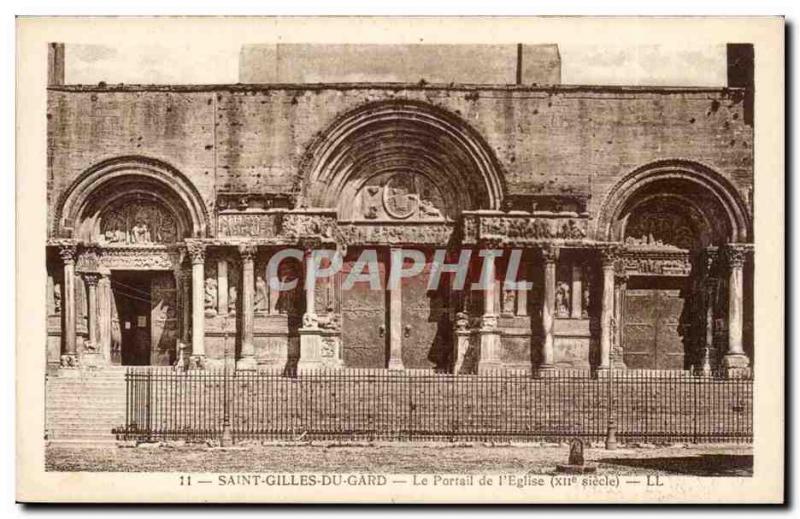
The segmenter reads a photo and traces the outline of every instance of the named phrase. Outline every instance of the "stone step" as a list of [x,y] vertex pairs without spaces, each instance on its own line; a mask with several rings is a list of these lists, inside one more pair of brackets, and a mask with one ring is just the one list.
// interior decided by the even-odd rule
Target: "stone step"
[[59,408],[49,408],[47,411],[47,416],[52,418],[67,417],[71,417],[87,415],[102,417],[111,416],[125,416],[126,414],[124,406],[117,408],[96,408],[84,410],[77,412],[73,409]]
[[108,439],[104,438],[100,439],[61,439],[55,438],[48,440],[48,445],[55,446],[71,447],[90,448],[103,448],[116,447],[119,442],[115,439]]
[[74,411],[109,410],[119,409],[123,410],[126,408],[126,404],[124,400],[118,401],[108,401],[102,404],[83,404],[75,402],[50,402],[46,410],[53,411],[61,410],[66,411]]
[[122,422],[117,424],[104,422],[74,422],[70,423],[67,422],[63,423],[51,424],[51,430],[57,430],[59,433],[64,432],[69,432],[102,433],[111,433],[114,428],[123,426]]
[[52,432],[48,439],[59,440],[71,440],[94,441],[116,441],[116,436],[110,432],[104,433],[100,433],[81,431],[60,431],[56,432]]

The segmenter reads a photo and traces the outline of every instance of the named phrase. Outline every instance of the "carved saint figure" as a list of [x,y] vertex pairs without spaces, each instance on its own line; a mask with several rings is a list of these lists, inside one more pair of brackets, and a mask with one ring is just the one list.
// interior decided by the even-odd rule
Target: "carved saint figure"
[[229,287],[228,296],[228,310],[229,314],[236,314],[236,306],[238,294],[235,284]]
[[583,318],[588,317],[590,290],[588,282],[585,282],[583,287],[582,300],[582,309],[581,314]]
[[259,275],[256,279],[255,284],[255,295],[254,306],[256,312],[266,312],[268,305],[268,296],[267,285],[263,277]]
[[510,290],[506,289],[501,293],[503,294],[502,305],[502,312],[508,314],[514,314],[514,306],[516,293],[515,290]]
[[59,282],[55,282],[53,286],[53,290],[54,312],[56,314],[61,314],[61,287]]
[[208,277],[210,278],[206,278],[205,285],[205,300],[204,304],[206,312],[215,312],[217,304],[217,281],[212,277]]
[[569,310],[568,305],[570,288],[568,284],[564,282],[558,284],[555,296],[555,305],[556,315],[559,317],[565,317],[569,315]]
[[143,217],[139,216],[136,220],[136,224],[131,228],[130,235],[130,242],[136,244],[151,243],[151,237],[149,228]]

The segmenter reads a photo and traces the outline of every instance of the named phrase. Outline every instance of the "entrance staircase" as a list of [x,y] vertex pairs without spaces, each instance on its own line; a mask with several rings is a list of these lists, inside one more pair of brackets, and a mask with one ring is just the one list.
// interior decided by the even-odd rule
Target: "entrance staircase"
[[113,446],[116,442],[116,436],[112,433],[113,429],[124,425],[126,413],[126,391],[125,372],[123,368],[106,368],[101,370],[89,371],[80,370],[76,373],[48,375],[46,381],[46,439],[52,443],[65,444],[75,444],[83,446]]

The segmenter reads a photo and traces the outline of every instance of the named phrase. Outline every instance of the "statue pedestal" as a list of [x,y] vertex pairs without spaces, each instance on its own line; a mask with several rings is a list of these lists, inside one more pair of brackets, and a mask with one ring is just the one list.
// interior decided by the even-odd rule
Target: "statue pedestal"
[[478,365],[478,373],[484,373],[501,369],[502,363],[498,357],[500,346],[500,334],[499,330],[493,328],[489,329],[484,328],[479,330],[480,342],[480,359]]
[[298,332],[300,336],[300,355],[297,366],[298,372],[320,369],[322,365],[320,354],[321,340],[321,330],[317,327],[309,327],[307,328],[300,328]]

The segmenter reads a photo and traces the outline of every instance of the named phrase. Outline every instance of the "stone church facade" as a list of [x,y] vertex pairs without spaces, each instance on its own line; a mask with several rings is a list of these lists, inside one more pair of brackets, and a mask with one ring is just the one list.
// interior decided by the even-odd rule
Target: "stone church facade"
[[[412,65],[399,63],[402,83],[369,74],[370,59],[360,62],[359,81],[303,82],[302,60],[276,67],[270,48],[243,49],[241,85],[63,85],[63,45],[52,44],[48,106],[47,364],[50,372],[135,365],[205,367],[267,368],[396,369],[464,373],[520,368],[537,372],[559,369],[735,370],[751,367],[753,340],[752,188],[754,184],[751,45],[728,45],[729,85],[721,88],[561,86],[558,52],[553,46],[496,46],[475,52],[501,52],[512,78],[495,70],[447,82],[448,51],[440,49],[435,62],[443,67],[418,81]],[[484,258],[491,285],[483,292],[452,289],[450,278],[429,291],[430,264],[399,287],[374,290],[342,283],[364,249],[374,249],[383,281],[401,249],[420,250],[429,261],[441,249],[452,264],[462,250],[521,250],[519,278],[532,284],[530,289],[507,289],[504,283],[510,255]],[[302,282],[314,249],[339,250],[344,256],[342,271],[307,288]],[[269,259],[289,248],[308,252],[280,263],[278,278],[299,281],[294,291],[275,291],[266,280]]]

